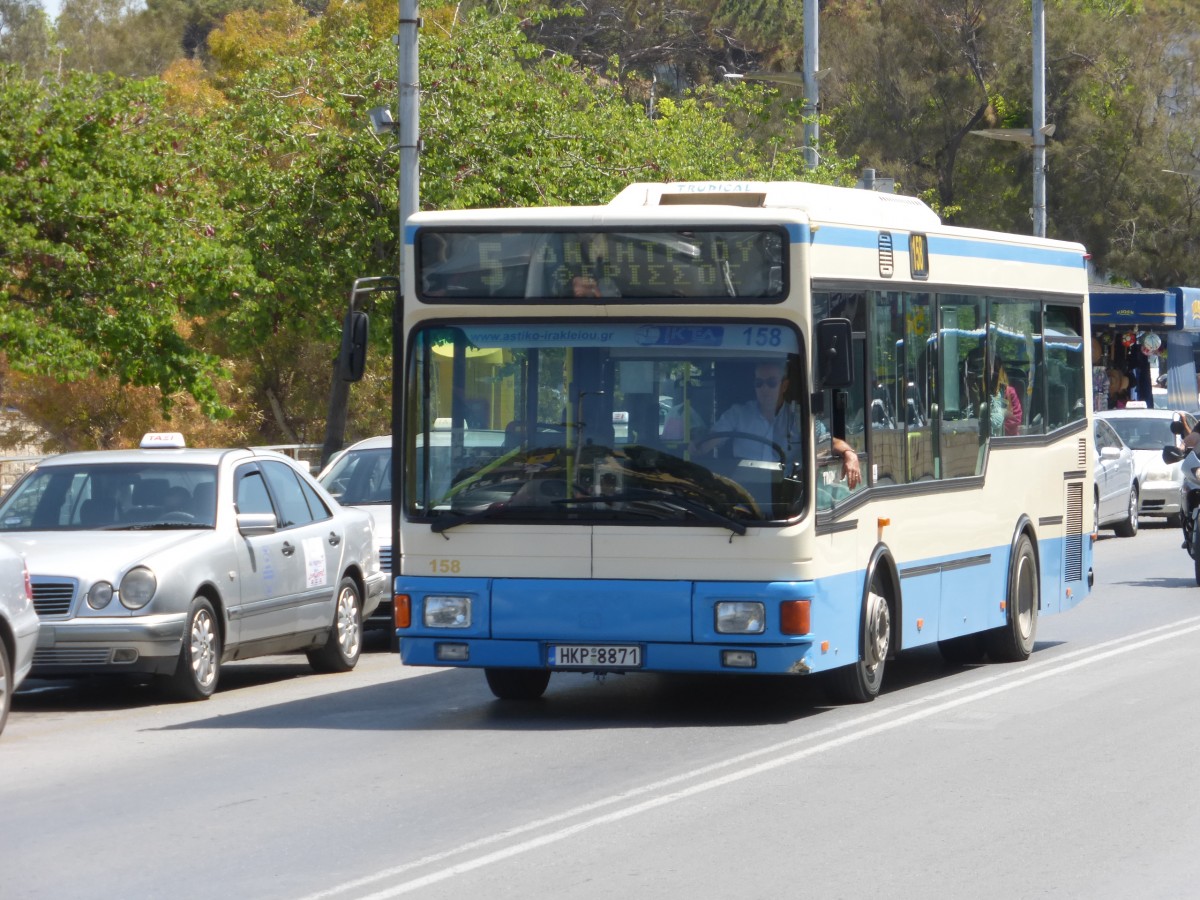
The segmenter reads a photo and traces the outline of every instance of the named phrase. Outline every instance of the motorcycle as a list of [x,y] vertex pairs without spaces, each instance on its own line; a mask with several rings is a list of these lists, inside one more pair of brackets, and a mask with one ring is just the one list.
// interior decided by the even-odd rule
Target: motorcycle
[[[1200,586],[1200,459],[1194,449],[1180,448],[1173,445],[1163,447],[1162,458],[1165,463],[1171,464],[1180,462],[1183,479],[1181,502],[1181,516],[1183,535],[1183,547],[1193,559],[1196,582]],[[1174,421],[1171,427],[1173,432],[1184,438],[1187,433],[1186,427],[1182,422]]]

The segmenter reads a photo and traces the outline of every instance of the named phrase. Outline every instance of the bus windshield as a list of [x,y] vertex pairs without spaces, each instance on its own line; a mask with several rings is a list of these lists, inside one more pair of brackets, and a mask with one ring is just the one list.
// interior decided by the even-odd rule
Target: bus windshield
[[796,330],[785,324],[729,320],[672,324],[604,321],[477,325],[426,324],[414,333],[408,370],[409,448],[414,465],[407,467],[406,503],[409,516],[432,519],[436,531],[466,521],[532,521],[707,524],[743,531],[747,523],[776,522],[798,517],[804,505],[803,436],[807,433],[801,399],[807,391]]

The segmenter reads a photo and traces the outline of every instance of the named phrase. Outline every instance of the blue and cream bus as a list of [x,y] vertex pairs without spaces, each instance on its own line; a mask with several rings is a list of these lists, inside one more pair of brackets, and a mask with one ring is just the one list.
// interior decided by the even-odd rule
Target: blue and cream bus
[[[394,447],[404,475],[394,486],[402,554],[395,578],[397,634],[405,664],[481,668],[498,698],[536,699],[555,672],[824,674],[843,698],[866,702],[879,692],[887,661],[903,650],[934,643],[953,661],[1022,660],[1033,650],[1038,616],[1068,609],[1087,596],[1092,566],[1091,442],[1086,252],[1077,244],[947,226],[917,198],[808,183],[634,183],[605,206],[423,212],[410,217],[405,233],[404,368],[394,388],[403,412]],[[848,477],[844,445],[857,453],[861,482]],[[773,391],[773,407],[755,397]]]

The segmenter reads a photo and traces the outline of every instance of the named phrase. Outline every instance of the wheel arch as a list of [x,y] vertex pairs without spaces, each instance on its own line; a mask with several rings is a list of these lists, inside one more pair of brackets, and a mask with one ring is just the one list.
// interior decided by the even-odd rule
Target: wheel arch
[[887,598],[892,610],[888,658],[893,658],[901,649],[901,629],[903,601],[898,568],[888,546],[881,543],[875,546],[868,560],[860,600],[860,644],[866,629],[865,617],[867,608],[867,596],[877,577],[887,585]]
[[347,566],[342,573],[342,578],[350,578],[355,584],[359,594],[360,603],[366,603],[366,591],[365,578],[361,566],[355,563]]
[[1016,575],[1014,568],[1016,560],[1016,553],[1019,540],[1023,536],[1027,537],[1030,541],[1038,576],[1037,580],[1038,590],[1038,610],[1042,609],[1043,603],[1041,584],[1041,574],[1043,570],[1040,555],[1040,547],[1036,529],[1031,519],[1025,514],[1021,514],[1018,519],[1011,539],[1006,581],[1006,597],[1010,595],[1013,580]]
[[193,597],[201,596],[209,601],[213,608],[216,619],[222,648],[228,650],[227,629],[228,631],[227,613],[220,592],[213,582],[209,581],[201,584],[193,593]]
[[7,619],[0,617],[0,644],[3,644],[13,665],[16,665],[15,659],[16,653],[16,643],[14,634]]

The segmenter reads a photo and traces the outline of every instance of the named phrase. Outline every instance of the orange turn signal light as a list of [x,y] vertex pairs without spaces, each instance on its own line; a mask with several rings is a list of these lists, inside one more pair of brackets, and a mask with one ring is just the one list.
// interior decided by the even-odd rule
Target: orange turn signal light
[[802,635],[810,633],[810,600],[799,600],[785,601],[780,604],[780,631],[785,634]]
[[411,625],[411,599],[409,595],[405,594],[394,594],[393,602],[394,606],[394,624],[397,629],[408,629]]

